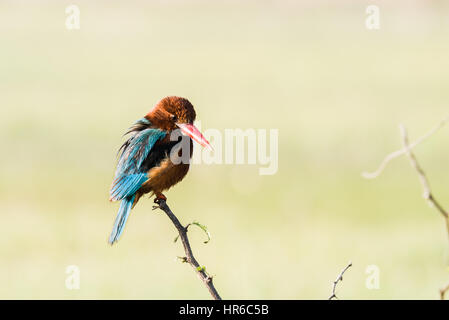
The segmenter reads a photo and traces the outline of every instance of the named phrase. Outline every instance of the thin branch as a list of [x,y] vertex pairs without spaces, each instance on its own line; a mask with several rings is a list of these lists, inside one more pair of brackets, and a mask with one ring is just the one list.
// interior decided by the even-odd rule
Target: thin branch
[[449,283],[447,286],[442,289],[440,289],[440,299],[443,300],[445,299],[445,295],[449,290]]
[[[383,171],[389,162],[394,159],[402,155],[407,153],[406,149],[404,148],[393,152],[386,156],[376,171],[372,172],[362,172],[362,176],[367,179],[373,179],[379,176]],[[418,145],[426,140],[442,128],[445,124],[449,122],[449,116],[448,116],[434,127],[427,133],[414,142],[409,145],[410,150],[414,148]]]
[[407,132],[404,126],[400,125],[401,134],[403,141],[404,148],[412,166],[417,172],[424,191],[423,192],[423,196],[429,203],[433,207],[435,207],[445,220],[447,232],[449,237],[449,213],[441,205],[435,198],[432,193],[428,179],[424,171],[418,162],[409,145]]
[[[432,207],[435,207],[445,220],[446,228],[449,237],[449,214],[440,204],[435,198],[432,193],[429,181],[424,171],[418,162],[415,156],[411,150],[408,140],[408,137],[406,129],[403,125],[400,125],[400,129],[404,148],[411,164],[413,168],[417,171],[419,178],[423,188],[423,196],[428,202]],[[446,292],[449,290],[449,284],[446,287],[440,290],[440,296],[441,300],[444,300]]]
[[[412,149],[425,140],[433,135],[449,121],[449,116],[444,119],[436,126],[425,135],[412,144],[409,143],[408,135],[405,127],[401,123],[400,128],[403,146],[403,149],[399,150],[388,155],[381,164],[379,168],[375,172],[371,173],[366,172],[362,174],[365,178],[371,179],[379,176],[388,163],[393,159],[403,154],[405,154],[408,158],[412,167],[417,171],[420,182],[423,188],[423,196],[425,200],[441,214],[445,221],[447,233],[449,238],[449,212],[443,208],[441,204],[436,200],[432,192],[429,181],[424,171],[418,162],[412,150]],[[439,290],[441,299],[444,300],[445,295],[449,290],[449,284],[444,288]]]
[[328,300],[337,299],[339,298],[336,295],[336,289],[338,282],[344,281],[343,280],[343,276],[346,271],[352,266],[352,262],[349,262],[349,263],[341,272],[333,283],[332,291],[332,295],[328,298]]
[[196,272],[205,285],[209,291],[212,297],[216,300],[221,300],[221,298],[214,286],[212,277],[207,274],[204,266],[201,266],[195,258],[193,254],[187,234],[188,228],[183,226],[178,219],[173,213],[169,207],[164,200],[160,200],[158,204],[160,206],[155,206],[154,209],[158,208],[165,212],[170,219],[172,221],[178,232],[183,245],[185,251],[186,257],[178,257],[184,262],[189,263]]

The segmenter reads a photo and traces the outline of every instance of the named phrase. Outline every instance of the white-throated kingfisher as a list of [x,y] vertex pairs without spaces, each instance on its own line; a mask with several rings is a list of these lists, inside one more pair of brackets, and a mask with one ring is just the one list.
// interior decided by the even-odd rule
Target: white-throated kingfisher
[[[144,194],[150,193],[155,195],[155,202],[167,199],[162,193],[183,179],[189,170],[189,161],[180,161],[183,151],[188,153],[188,159],[190,159],[193,149],[192,139],[204,147],[212,147],[197,128],[193,125],[196,115],[193,105],[186,99],[174,96],[170,96],[163,99],[156,104],[149,113],[135,123],[126,134],[130,135],[119,151],[119,158],[114,180],[110,190],[110,201],[122,201],[108,243],[113,244],[120,238],[131,210]],[[179,129],[187,137],[188,150],[174,148],[180,145],[183,136],[173,140],[172,133]]]

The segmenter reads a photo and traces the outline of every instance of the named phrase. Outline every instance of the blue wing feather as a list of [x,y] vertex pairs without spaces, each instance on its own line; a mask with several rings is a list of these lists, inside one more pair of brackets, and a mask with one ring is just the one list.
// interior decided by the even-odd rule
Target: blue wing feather
[[138,132],[128,140],[120,156],[114,180],[110,192],[110,199],[114,201],[121,200],[134,194],[148,178],[147,173],[140,170],[141,165],[150,152],[157,140],[165,137],[166,133],[160,130],[150,128]]
[[[116,201],[122,200],[114,225],[112,232],[109,239],[109,243],[112,244],[120,238],[132,207],[136,197],[136,193],[143,183],[148,180],[147,173],[141,169],[142,164],[151,151],[155,143],[167,134],[159,129],[144,129],[136,132],[133,128],[129,133],[134,133],[134,135],[126,141],[121,150],[114,181],[110,190],[110,200]],[[145,119],[141,119],[134,125],[150,125],[149,121]]]
[[140,174],[123,175],[111,190],[110,197],[111,195],[111,200],[120,200],[128,196],[133,195],[148,178],[147,173],[138,173]]

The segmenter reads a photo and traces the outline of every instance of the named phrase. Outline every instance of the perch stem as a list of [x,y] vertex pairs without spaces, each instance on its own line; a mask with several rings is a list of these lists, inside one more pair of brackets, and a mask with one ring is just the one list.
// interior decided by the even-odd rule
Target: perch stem
[[187,235],[188,227],[184,227],[166,203],[166,201],[161,199],[158,203],[159,207],[158,208],[165,212],[172,222],[176,228],[178,232],[183,245],[186,256],[183,262],[189,263],[198,275],[205,285],[213,298],[213,299],[218,300],[222,300],[219,294],[214,286],[212,277],[208,275],[203,267],[202,268],[195,258],[192,251],[189,240]]

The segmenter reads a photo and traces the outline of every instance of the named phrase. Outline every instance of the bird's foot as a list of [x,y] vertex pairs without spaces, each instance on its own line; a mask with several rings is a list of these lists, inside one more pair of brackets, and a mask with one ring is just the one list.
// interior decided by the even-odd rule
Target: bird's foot
[[165,201],[168,199],[161,193],[156,193],[156,198],[154,199],[154,203],[159,204],[160,204],[161,201]]
[[161,202],[164,201],[164,202],[168,199],[161,193],[156,193],[156,198],[154,199],[154,203],[157,204],[153,206],[153,210],[159,209],[160,207]]

